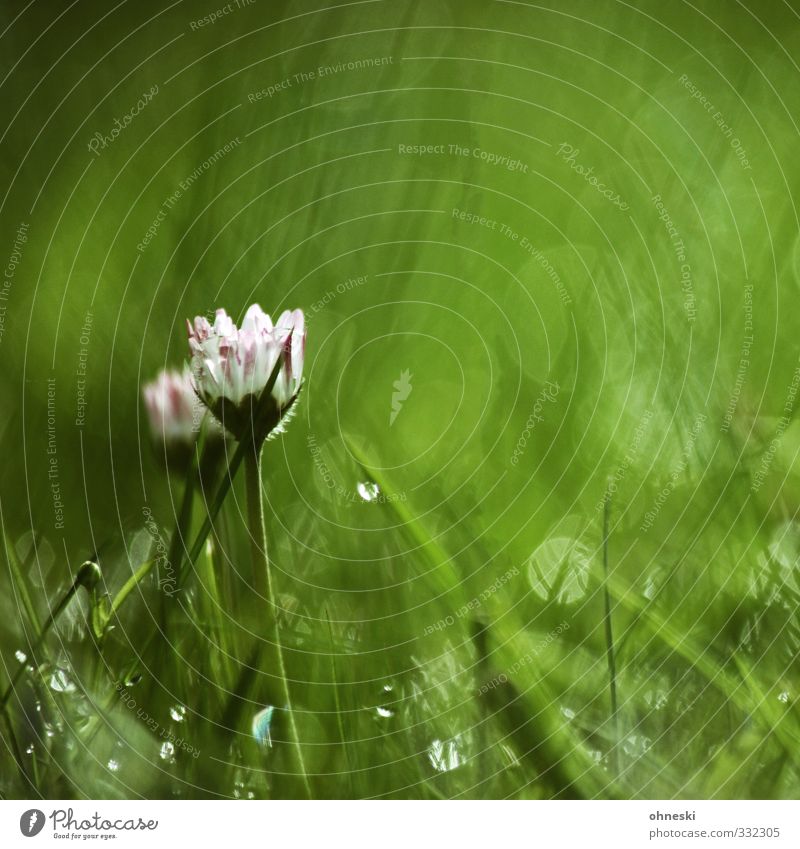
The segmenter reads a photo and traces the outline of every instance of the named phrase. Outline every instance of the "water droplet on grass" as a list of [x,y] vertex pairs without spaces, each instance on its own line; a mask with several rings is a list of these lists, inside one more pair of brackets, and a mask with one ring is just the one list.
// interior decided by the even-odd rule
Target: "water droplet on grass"
[[533,589],[543,600],[549,600],[554,597],[561,603],[575,602],[585,595],[591,564],[592,555],[588,547],[579,540],[571,537],[557,536],[546,540],[533,552],[528,562],[528,578]]
[[366,502],[373,502],[377,500],[380,494],[380,489],[377,483],[369,481],[366,481],[357,483],[357,491],[360,497]]
[[167,741],[162,744],[160,751],[160,758],[165,761],[171,764],[175,764],[174,751],[175,751],[174,746],[171,742]]
[[185,719],[186,710],[185,706],[178,704],[170,708],[170,715],[172,719],[176,722],[181,722]]
[[53,691],[67,693],[74,693],[76,690],[76,686],[71,680],[66,670],[62,668],[56,668],[51,676],[49,684]]
[[459,747],[460,742],[460,738],[458,737],[443,741],[439,739],[435,739],[431,744],[428,750],[429,759],[433,767],[440,772],[445,772],[454,770],[460,766],[465,759],[462,754]]

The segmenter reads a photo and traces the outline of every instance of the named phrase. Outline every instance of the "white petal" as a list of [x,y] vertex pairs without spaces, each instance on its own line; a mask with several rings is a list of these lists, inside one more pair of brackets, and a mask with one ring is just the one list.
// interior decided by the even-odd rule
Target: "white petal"
[[262,310],[259,304],[253,304],[248,309],[243,320],[241,329],[251,331],[255,333],[268,333],[273,331],[273,325],[270,316]]

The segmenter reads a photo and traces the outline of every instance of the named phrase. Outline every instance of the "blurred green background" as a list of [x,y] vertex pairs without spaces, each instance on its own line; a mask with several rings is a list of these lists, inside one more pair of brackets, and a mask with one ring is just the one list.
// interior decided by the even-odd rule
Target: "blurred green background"
[[[0,335],[1,518],[5,548],[0,635],[4,691],[22,653],[35,656],[9,703],[0,785],[2,796],[291,796],[281,744],[260,748],[250,734],[263,671],[249,661],[254,632],[210,587],[247,572],[248,542],[238,484],[157,652],[143,653],[134,680],[124,678],[157,623],[161,595],[154,577],[133,594],[100,649],[88,634],[82,593],[36,653],[14,570],[43,620],[85,558],[96,557],[111,597],[149,555],[144,507],[168,540],[180,501],[183,475],[166,476],[140,401],[142,383],[186,358],[185,319],[223,306],[238,318],[254,300],[271,313],[300,306],[309,319],[304,393],[288,433],[266,446],[264,488],[289,670],[315,795],[422,797],[796,797],[798,790],[798,437],[798,162],[800,6],[792,2],[491,2],[483,0],[203,3],[14,2],[0,8],[3,84]],[[611,710],[605,593],[611,610],[618,710]],[[392,422],[393,397],[405,371],[410,385]],[[146,717],[116,696],[121,681]]]

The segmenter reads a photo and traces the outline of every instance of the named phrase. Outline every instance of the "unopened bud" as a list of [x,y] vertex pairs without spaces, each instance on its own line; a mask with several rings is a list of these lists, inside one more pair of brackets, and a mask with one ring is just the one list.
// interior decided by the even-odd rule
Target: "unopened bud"
[[98,564],[92,561],[85,561],[79,569],[74,583],[76,587],[81,586],[85,587],[88,591],[93,591],[102,580],[102,572]]

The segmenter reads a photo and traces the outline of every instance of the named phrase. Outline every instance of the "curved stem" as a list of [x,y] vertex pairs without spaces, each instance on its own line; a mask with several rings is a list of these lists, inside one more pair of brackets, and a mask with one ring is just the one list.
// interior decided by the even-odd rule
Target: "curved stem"
[[194,489],[197,482],[197,466],[200,458],[195,459],[193,454],[192,459],[186,472],[186,481],[183,486],[183,494],[176,524],[169,543],[169,551],[167,555],[167,565],[176,572],[180,572],[183,561],[183,554],[189,546],[187,538],[192,524],[192,506],[194,499]]
[[255,448],[246,455],[245,466],[248,523],[250,534],[252,569],[252,585],[256,593],[267,600],[270,608],[269,617],[270,623],[276,620],[274,609],[270,570],[266,542],[265,522],[261,495],[260,470],[261,472],[260,450]]
[[198,475],[197,462],[193,459],[189,466],[188,472],[185,482],[181,505],[175,528],[173,532],[167,557],[167,564],[176,574],[180,573],[184,554],[188,546],[188,537],[191,526],[192,512],[194,492]]
[[113,600],[109,609],[108,619],[111,620],[130,594],[147,575],[151,570],[156,561],[155,558],[142,562],[138,568],[126,581]]
[[181,573],[184,556],[189,544],[188,537],[191,527],[195,490],[200,472],[200,459],[203,446],[198,444],[193,454],[187,472],[180,509],[170,542],[166,563],[167,576],[159,576],[160,604],[160,629],[166,632],[170,610],[168,599],[177,586],[178,577]]
[[294,754],[295,767],[302,778],[306,794],[312,797],[291,701],[277,618],[277,611],[267,548],[267,540],[261,491],[261,447],[251,446],[245,457],[248,520],[250,532],[254,590],[266,600],[266,614],[268,634],[266,642],[268,671],[277,670],[277,675],[280,700],[285,704],[291,748]]

